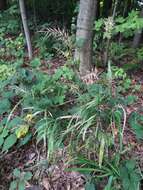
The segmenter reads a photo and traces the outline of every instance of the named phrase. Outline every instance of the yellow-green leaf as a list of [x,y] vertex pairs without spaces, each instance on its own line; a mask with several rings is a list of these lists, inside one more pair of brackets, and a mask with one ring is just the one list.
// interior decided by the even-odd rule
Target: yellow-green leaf
[[18,139],[24,137],[25,137],[29,130],[29,126],[27,125],[21,125],[16,131],[16,135]]

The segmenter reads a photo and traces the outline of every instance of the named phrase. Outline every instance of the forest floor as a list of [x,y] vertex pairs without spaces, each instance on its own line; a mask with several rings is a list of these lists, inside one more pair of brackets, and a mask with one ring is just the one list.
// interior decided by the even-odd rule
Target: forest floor
[[[65,152],[58,152],[56,156],[59,155],[60,159],[52,165],[48,166],[47,173],[45,173],[44,169],[46,168],[42,169],[42,165],[46,160],[46,155],[44,151],[43,153],[43,145],[37,147],[35,138],[32,141],[18,149],[17,147],[13,147],[9,152],[1,156],[0,157],[0,190],[8,190],[13,177],[12,173],[15,168],[19,168],[20,170],[29,171],[29,170],[34,174],[33,176],[35,180],[30,183],[27,183],[27,187],[26,190],[84,190],[84,185],[85,181],[84,176],[77,172],[68,172],[64,170],[69,167],[66,163],[66,161]],[[50,68],[51,69],[47,68],[45,61],[43,61],[41,69],[42,72],[46,73],[51,75],[52,74],[59,68],[65,64],[65,61],[63,57],[61,59],[60,57],[52,59],[49,64],[50,64]],[[5,60],[7,61],[11,58],[5,57]],[[18,112],[16,111],[14,116],[18,115]],[[25,62],[29,61],[25,58]],[[23,66],[27,68],[27,64]],[[2,117],[0,117],[0,122],[2,119]],[[37,163],[42,163],[38,165]]]
[[[24,146],[18,149],[14,147],[7,154],[0,156],[0,190],[7,190],[11,181],[12,177],[12,172],[14,168],[18,168],[23,170],[31,170],[34,175],[35,180],[30,183],[27,183],[27,190],[56,190],[84,190],[84,185],[85,181],[84,176],[77,172],[68,172],[64,169],[68,168],[66,161],[66,150],[58,153],[60,158],[54,165],[50,165],[47,170],[47,174],[42,168],[42,165],[45,160],[45,154],[42,150],[42,146],[36,145],[36,140],[34,139]],[[137,141],[133,132],[127,121],[127,125],[124,131],[124,135],[123,142],[124,146],[131,147],[131,153],[129,150],[129,157],[133,157],[138,159],[140,163],[140,167],[143,168],[143,150],[142,141]],[[143,71],[132,74],[132,83],[141,85],[140,91],[135,94],[138,98],[138,101],[130,106],[127,107],[126,111],[128,120],[128,117],[133,111],[140,110],[140,113],[143,114],[143,109],[142,111],[143,103]],[[48,73],[52,73],[58,68],[64,64],[64,59],[55,58],[50,64],[51,66],[49,71],[43,66],[43,71]],[[41,165],[36,164],[41,162]],[[127,94],[125,95],[130,95],[130,92]]]

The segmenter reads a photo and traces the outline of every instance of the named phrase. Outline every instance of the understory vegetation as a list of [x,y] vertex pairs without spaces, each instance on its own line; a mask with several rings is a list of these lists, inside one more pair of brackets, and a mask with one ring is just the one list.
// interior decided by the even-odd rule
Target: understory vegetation
[[[80,75],[78,68],[80,63],[73,58],[75,48],[82,48],[83,43],[82,39],[76,40],[75,32],[76,30],[76,20],[79,7],[77,2],[73,1],[64,2],[53,0],[43,4],[33,3],[38,1],[26,1],[29,28],[31,33],[31,38],[33,50],[33,58],[29,59],[27,53],[27,45],[22,26],[19,8],[17,1],[9,1],[7,9],[0,11],[0,190],[25,190],[34,185],[42,189],[51,190],[61,189],[70,190],[78,190],[82,189],[89,190],[142,190],[143,151],[142,147],[143,133],[143,80],[142,76],[143,72],[143,52],[142,39],[140,39],[140,44],[136,48],[132,46],[132,41],[137,31],[142,31],[143,25],[143,20],[140,16],[140,6],[131,3],[132,7],[128,8],[128,1],[125,0],[126,6],[123,14],[122,10],[124,4],[117,4],[117,14],[113,16],[105,16],[102,12],[104,1],[100,1],[101,11],[94,23],[93,30],[95,34],[93,41],[93,63],[94,67],[89,73],[84,76]],[[69,177],[71,182],[65,177],[71,174],[75,177]],[[46,13],[48,7],[50,11]],[[75,180],[80,177],[79,181]],[[64,9],[68,9],[67,13]]]

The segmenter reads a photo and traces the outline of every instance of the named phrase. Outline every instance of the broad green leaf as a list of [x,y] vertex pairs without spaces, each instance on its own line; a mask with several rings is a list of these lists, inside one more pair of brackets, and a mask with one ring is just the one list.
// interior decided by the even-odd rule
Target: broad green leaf
[[25,190],[25,181],[21,180],[23,181],[19,181],[18,186],[18,190]]
[[28,181],[29,180],[31,179],[33,175],[32,174],[31,172],[26,172],[24,175],[24,180]]
[[7,128],[4,128],[2,132],[1,136],[4,138],[8,136],[8,132],[9,132]]
[[13,181],[10,183],[10,187],[9,190],[17,190],[17,181],[15,181],[17,180]]
[[18,125],[22,124],[22,122],[23,122],[21,118],[17,116],[17,117],[14,118],[9,122],[7,127],[10,128],[16,127]]
[[126,20],[122,17],[120,15],[118,18],[117,17],[115,21],[118,23],[122,23]]
[[15,177],[19,178],[21,174],[20,170],[16,168],[15,170],[14,168],[13,174]]
[[3,97],[7,99],[9,99],[15,96],[14,92],[12,91],[4,91],[2,94]]
[[32,134],[30,133],[28,133],[25,137],[20,139],[19,142],[18,147],[20,147],[28,143],[31,138],[32,138]]
[[128,160],[126,164],[126,168],[127,167],[129,171],[134,171],[136,165],[136,161],[134,160]]
[[4,117],[0,122],[0,132],[1,134],[3,130],[7,121],[7,117]]
[[0,114],[2,114],[9,111],[11,105],[9,100],[5,98],[3,99],[1,99],[0,102]]
[[41,62],[39,58],[36,58],[32,60],[30,64],[31,64],[32,67],[39,67],[41,64]]
[[0,135],[0,145],[1,147],[4,141],[4,137],[3,139],[2,135]]
[[136,162],[133,160],[127,160],[121,168],[120,166],[120,176],[124,190],[135,190],[139,189],[137,188],[140,182],[141,178],[140,174],[137,171],[135,167],[136,167]]
[[95,185],[95,184],[88,182],[87,184],[86,182],[85,189],[86,190],[96,190]]
[[95,29],[96,31],[100,31],[100,30],[104,23],[104,19],[102,18],[98,19],[95,23]]
[[16,143],[17,139],[16,135],[14,134],[12,134],[6,138],[4,142],[2,151],[7,151],[8,150]]
[[136,102],[138,98],[137,96],[136,96],[131,95],[127,96],[125,101],[127,105],[130,105]]

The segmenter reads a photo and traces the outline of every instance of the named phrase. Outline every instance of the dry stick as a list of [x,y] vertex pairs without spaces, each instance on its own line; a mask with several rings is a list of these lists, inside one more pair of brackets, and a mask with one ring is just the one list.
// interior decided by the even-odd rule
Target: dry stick
[[[104,65],[106,66],[108,60],[108,56],[110,43],[111,38],[109,39],[108,37],[106,49],[104,56]],[[115,16],[118,3],[118,0],[116,0],[115,3],[113,13],[112,15],[113,21]]]
[[31,43],[30,34],[27,22],[26,13],[25,7],[24,0],[19,0],[20,11],[23,25],[25,35],[28,51],[29,60],[30,59],[32,59],[32,47]]
[[13,113],[21,103],[23,100],[22,98],[14,107],[11,111],[7,119],[5,127],[7,127],[8,124],[11,118]]

